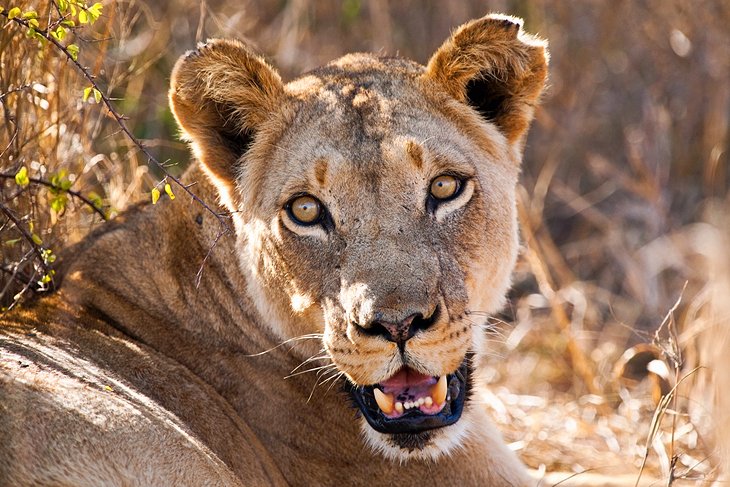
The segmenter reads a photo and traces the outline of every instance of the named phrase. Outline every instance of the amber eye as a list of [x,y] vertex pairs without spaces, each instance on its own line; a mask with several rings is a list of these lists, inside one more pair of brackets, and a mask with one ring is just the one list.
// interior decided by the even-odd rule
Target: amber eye
[[287,211],[291,219],[296,223],[302,225],[312,225],[316,223],[320,220],[323,210],[322,205],[317,199],[310,195],[305,194],[294,198],[287,205]]
[[461,181],[453,175],[441,175],[433,180],[430,186],[430,193],[436,200],[440,200],[442,201],[447,200],[453,197],[459,192],[461,185]]

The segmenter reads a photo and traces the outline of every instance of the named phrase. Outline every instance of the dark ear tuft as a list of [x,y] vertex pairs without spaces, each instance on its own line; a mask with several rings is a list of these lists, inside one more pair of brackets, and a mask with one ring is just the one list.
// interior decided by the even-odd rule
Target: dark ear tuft
[[237,163],[250,146],[260,125],[281,106],[283,95],[283,85],[277,72],[247,46],[237,41],[223,40],[211,40],[180,58],[173,69],[169,97],[173,112],[187,139],[191,141],[196,156],[219,186],[219,190],[231,189],[235,181]]
[[496,124],[511,143],[521,141],[527,130],[547,76],[547,56],[546,43],[523,32],[521,20],[510,17],[492,15],[464,24],[439,48],[429,61],[425,76],[440,85],[453,97],[472,106],[486,119]]

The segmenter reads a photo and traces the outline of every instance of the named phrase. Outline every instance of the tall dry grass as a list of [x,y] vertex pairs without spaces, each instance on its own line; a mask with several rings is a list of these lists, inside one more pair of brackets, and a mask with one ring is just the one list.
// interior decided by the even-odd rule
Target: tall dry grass
[[[520,201],[524,245],[508,310],[494,319],[509,322],[495,338],[495,351],[504,357],[493,366],[491,408],[513,446],[531,466],[558,469],[638,470],[649,447],[646,472],[658,476],[680,475],[708,479],[713,477],[715,441],[699,425],[709,415],[686,416],[694,399],[682,384],[654,436],[649,434],[657,402],[651,397],[661,382],[637,357],[638,375],[620,378],[623,352],[635,345],[652,342],[653,366],[666,365],[670,388],[696,365],[687,331],[706,315],[709,269],[701,231],[707,201],[727,195],[730,110],[730,3],[719,0],[648,0],[641,2],[476,1],[447,2],[406,0],[247,1],[242,2],[174,0],[159,2],[108,0],[101,20],[68,39],[80,45],[79,59],[94,75],[138,138],[177,173],[188,163],[187,151],[179,142],[166,99],[169,72],[177,56],[207,37],[235,37],[252,39],[288,79],[349,51],[365,50],[406,56],[424,62],[455,25],[493,10],[525,17],[526,29],[550,40],[551,81],[527,144]],[[18,26],[3,19],[0,29],[0,174],[13,175],[25,165],[31,177],[48,181],[62,170],[80,194],[98,193],[111,216],[132,202],[145,197],[161,176],[132,145],[103,107],[81,101],[87,82],[52,44],[40,48]],[[75,197],[61,215],[49,209],[50,188],[35,183],[20,189],[11,178],[0,181],[0,203],[18,222],[0,214],[0,303],[10,307],[21,289],[33,295],[44,269],[22,231],[35,233],[56,254],[102,220]],[[42,20],[55,15],[53,1],[6,1],[4,7],[36,8]],[[661,335],[654,334],[672,309]]]

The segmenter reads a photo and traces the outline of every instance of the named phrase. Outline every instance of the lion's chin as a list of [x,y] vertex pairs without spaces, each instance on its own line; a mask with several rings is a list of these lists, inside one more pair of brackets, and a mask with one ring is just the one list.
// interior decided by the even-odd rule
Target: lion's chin
[[361,430],[366,443],[376,453],[390,460],[402,463],[415,460],[426,461],[435,461],[442,457],[450,454],[463,447],[468,435],[470,421],[467,413],[460,421],[449,426],[433,430],[416,433],[401,433],[391,434],[381,433],[373,429],[364,419],[361,424]]

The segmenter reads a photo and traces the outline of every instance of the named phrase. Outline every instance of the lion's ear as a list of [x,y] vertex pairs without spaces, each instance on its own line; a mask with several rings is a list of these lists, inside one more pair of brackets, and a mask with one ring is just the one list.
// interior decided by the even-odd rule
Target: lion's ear
[[172,110],[187,139],[193,142],[193,149],[196,156],[215,179],[217,184],[232,189],[235,181],[237,163],[248,148],[259,127],[280,105],[283,94],[283,84],[277,72],[249,48],[238,41],[224,40],[211,40],[190,52],[180,58],[173,69],[169,96]]
[[482,116],[495,124],[505,135],[511,143],[521,141],[532,119],[534,110],[546,80],[548,59],[546,43],[523,32],[521,20],[511,17],[490,15],[463,25],[437,50],[428,63],[425,76],[439,84],[453,97],[474,107]]

